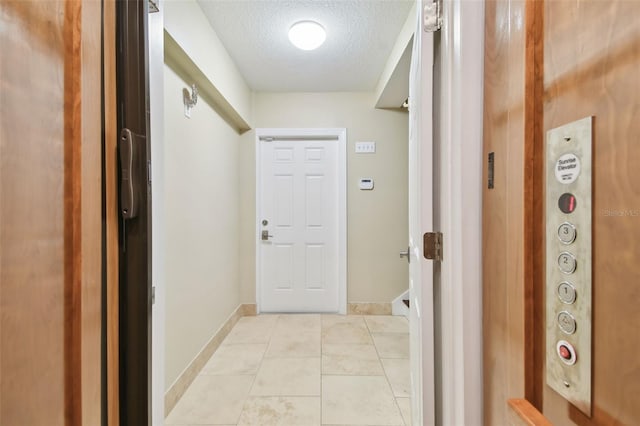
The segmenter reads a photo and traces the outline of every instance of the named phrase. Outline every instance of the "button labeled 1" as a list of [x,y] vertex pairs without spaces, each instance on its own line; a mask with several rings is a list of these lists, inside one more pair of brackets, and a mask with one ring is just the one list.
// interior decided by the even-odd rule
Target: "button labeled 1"
[[558,262],[559,268],[563,273],[568,274],[572,274],[576,270],[577,264],[575,257],[571,253],[567,252],[562,252],[558,258]]
[[576,229],[574,225],[568,222],[565,222],[559,226],[557,234],[560,241],[564,244],[570,244],[574,242],[576,238]]
[[558,291],[558,296],[563,303],[568,304],[573,304],[576,299],[576,291],[574,287],[568,282],[563,282],[558,286],[557,293]]

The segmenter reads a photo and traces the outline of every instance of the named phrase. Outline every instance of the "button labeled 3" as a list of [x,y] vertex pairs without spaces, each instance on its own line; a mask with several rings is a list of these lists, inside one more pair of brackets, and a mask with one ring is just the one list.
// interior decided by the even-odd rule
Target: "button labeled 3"
[[568,222],[565,222],[559,226],[557,234],[560,241],[564,244],[570,244],[574,242],[576,238],[576,229],[574,225]]

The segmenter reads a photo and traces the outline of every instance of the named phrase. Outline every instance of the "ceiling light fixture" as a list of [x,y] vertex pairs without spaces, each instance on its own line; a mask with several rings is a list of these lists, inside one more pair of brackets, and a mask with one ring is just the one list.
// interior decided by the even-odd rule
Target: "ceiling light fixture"
[[300,49],[305,50],[314,50],[323,44],[326,38],[326,31],[320,24],[314,21],[301,21],[292,25],[289,31],[288,36],[291,43]]

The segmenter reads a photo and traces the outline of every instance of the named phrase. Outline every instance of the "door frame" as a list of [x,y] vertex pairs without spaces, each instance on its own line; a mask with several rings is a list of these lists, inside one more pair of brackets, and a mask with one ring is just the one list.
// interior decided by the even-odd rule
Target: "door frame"
[[288,139],[295,138],[307,140],[335,138],[338,144],[338,231],[338,313],[347,314],[347,184],[347,153],[346,149],[347,135],[346,128],[256,128],[255,133],[256,171],[256,196],[255,219],[256,297],[257,313],[261,313],[261,289],[262,285],[260,273],[261,267],[260,245],[261,215],[261,209],[262,195],[260,189],[262,185],[261,175],[262,169],[261,165],[262,155],[261,140],[267,138],[284,138]]
[[440,191],[440,225],[444,240],[441,270],[440,300],[436,301],[440,306],[440,338],[436,347],[436,368],[441,370],[441,378],[437,390],[441,394],[440,424],[480,424],[482,420],[482,373],[482,194],[484,158],[482,154],[483,144],[484,8],[484,1],[443,0],[443,21],[437,53],[440,64],[440,79],[434,83],[439,86],[439,95],[435,100],[439,114],[435,136],[439,140],[441,168],[438,172]]

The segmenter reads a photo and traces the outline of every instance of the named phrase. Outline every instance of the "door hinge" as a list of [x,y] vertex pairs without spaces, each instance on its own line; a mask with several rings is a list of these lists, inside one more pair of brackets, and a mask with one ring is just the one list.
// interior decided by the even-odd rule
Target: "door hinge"
[[151,291],[151,303],[152,305],[155,304],[155,298],[156,300],[155,291],[155,286],[152,286]]
[[423,239],[423,249],[425,258],[430,260],[443,261],[443,236],[441,232],[429,232],[424,234]]
[[442,21],[441,1],[434,1],[434,2],[426,4],[423,11],[423,23],[425,32],[435,32],[441,29]]

